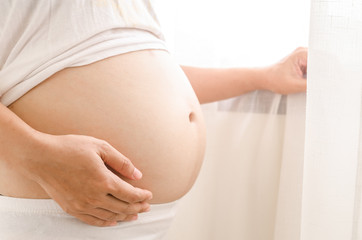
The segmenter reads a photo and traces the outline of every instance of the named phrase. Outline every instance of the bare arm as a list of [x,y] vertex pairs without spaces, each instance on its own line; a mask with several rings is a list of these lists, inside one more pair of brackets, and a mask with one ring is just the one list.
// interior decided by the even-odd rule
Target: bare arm
[[73,135],[56,136],[42,133],[33,129],[2,104],[0,104],[0,161],[5,161],[8,166],[41,185],[46,192],[68,213],[91,225],[104,226],[112,225],[117,221],[124,221],[136,219],[138,213],[147,211],[149,207],[148,201],[153,195],[148,191],[135,188],[119,178],[106,167],[105,163],[125,177],[136,180],[141,178],[141,174],[128,159],[104,141],[87,136]]
[[298,48],[291,54],[276,64],[263,68],[201,68],[185,66],[181,67],[189,79],[199,99],[200,103],[206,103],[225,99],[237,96],[255,90],[269,90],[278,93],[285,94],[306,91],[306,80],[303,76],[306,74],[307,62],[307,48]]

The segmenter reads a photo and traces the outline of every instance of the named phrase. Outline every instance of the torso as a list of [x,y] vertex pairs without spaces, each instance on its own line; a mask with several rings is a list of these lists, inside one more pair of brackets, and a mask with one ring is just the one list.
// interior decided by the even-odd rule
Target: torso
[[[51,77],[8,107],[32,127],[40,131],[52,134],[79,134],[93,136],[107,141],[128,158],[144,173],[141,181],[128,181],[135,186],[147,189],[153,192],[153,203],[163,203],[178,199],[190,189],[198,174],[202,162],[205,145],[205,129],[199,104],[190,84],[179,66],[175,64],[167,52],[158,50],[149,50],[123,54],[97,62],[86,66],[64,69]],[[46,192],[35,182],[29,180],[4,166],[0,167],[0,193],[14,197],[37,198],[48,198]],[[7,182],[12,184],[1,184]]]

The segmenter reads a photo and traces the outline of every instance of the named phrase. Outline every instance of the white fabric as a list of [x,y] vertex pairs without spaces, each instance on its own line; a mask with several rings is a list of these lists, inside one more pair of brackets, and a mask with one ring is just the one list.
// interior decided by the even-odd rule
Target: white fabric
[[145,49],[165,49],[163,38],[159,25],[151,7],[149,0],[70,0],[5,0],[0,2],[0,102],[7,106],[16,100],[32,88],[58,71],[67,67],[84,65],[108,57],[127,52]]
[[361,213],[362,195],[362,171],[362,148],[361,121],[362,107],[361,103],[362,97],[362,0],[312,0],[309,54],[307,110],[306,117],[306,137],[304,170],[302,212],[301,240],[318,240],[322,239],[335,240],[350,240],[362,239],[362,217]]
[[41,199],[23,199],[0,196],[0,239],[3,240],[65,240],[101,240],[105,239],[110,240],[161,240],[166,233],[174,217],[177,206],[177,202],[163,204],[151,205],[151,211],[146,213],[139,214],[138,220],[130,222],[119,223],[115,226],[111,227],[97,227],[88,225],[65,213],[53,200]]

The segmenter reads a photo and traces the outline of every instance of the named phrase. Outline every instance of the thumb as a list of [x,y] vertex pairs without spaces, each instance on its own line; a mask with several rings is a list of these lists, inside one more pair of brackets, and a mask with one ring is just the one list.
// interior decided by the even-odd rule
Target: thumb
[[130,160],[118,151],[115,148],[108,144],[107,143],[105,148],[104,146],[100,155],[105,164],[112,168],[112,170],[116,171],[118,173],[123,176],[133,180],[138,180],[142,178],[142,174],[141,171],[136,168]]

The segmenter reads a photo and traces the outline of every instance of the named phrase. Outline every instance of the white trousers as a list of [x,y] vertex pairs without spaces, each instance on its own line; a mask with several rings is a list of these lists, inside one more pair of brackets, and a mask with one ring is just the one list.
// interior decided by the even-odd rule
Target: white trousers
[[117,225],[112,227],[97,227],[88,225],[69,215],[62,210],[56,202],[50,199],[25,199],[0,196],[0,239],[3,240],[82,240],[92,239],[97,240],[159,240],[163,238],[171,224],[175,214],[177,202],[162,204],[151,205],[151,211],[146,213],[139,214],[138,220],[130,222],[121,222]]

